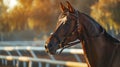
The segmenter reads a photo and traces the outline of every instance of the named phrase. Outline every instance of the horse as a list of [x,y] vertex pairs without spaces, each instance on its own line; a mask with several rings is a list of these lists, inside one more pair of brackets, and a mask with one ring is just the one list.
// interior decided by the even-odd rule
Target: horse
[[79,10],[74,9],[70,2],[66,1],[67,7],[65,6],[61,3],[60,4],[61,9],[61,13],[58,19],[57,25],[55,29],[53,34],[51,34],[49,38],[46,41],[45,48],[47,53],[54,55],[57,54],[57,50],[61,48],[63,48],[70,45],[70,43],[76,40],[79,40],[79,43],[82,43],[82,47],[84,52],[84,54],[88,67],[120,67],[120,41],[116,39],[106,32],[106,30],[98,23],[91,17],[84,13],[77,11]]

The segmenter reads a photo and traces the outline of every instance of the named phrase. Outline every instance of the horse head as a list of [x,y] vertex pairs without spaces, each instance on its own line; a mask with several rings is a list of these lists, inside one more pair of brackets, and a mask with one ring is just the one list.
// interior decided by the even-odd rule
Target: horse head
[[56,51],[61,48],[62,48],[68,44],[68,43],[73,41],[77,39],[78,39],[78,32],[80,36],[80,33],[79,32],[83,31],[81,30],[82,28],[79,23],[79,12],[73,8],[69,2],[67,1],[66,0],[67,6],[66,8],[62,3],[60,3],[61,9],[61,13],[58,19],[57,25],[55,30],[53,34],[47,39],[45,46],[47,52],[51,54],[56,54]]

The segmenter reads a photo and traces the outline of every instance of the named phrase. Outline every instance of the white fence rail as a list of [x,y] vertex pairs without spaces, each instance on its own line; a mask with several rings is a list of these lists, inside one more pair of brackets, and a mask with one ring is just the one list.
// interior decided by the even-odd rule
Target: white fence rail
[[[16,65],[16,67],[19,67],[19,61],[23,61],[24,63],[24,65],[22,66],[26,67],[26,62],[27,62],[30,64],[27,66],[32,67],[32,62],[37,62],[40,64],[37,66],[42,67],[42,64],[40,63],[46,63],[46,67],[47,67],[51,66],[48,64],[54,64],[57,66],[55,67],[66,66],[72,66],[77,67],[75,66],[80,67],[87,67],[87,65],[88,64],[79,62],[65,61],[61,61],[55,60],[55,58],[54,57],[50,55],[50,56],[52,60],[48,59],[44,59],[38,58],[37,57],[33,51],[45,51],[44,47],[39,47],[31,46],[33,47],[29,46],[18,46],[12,47],[14,46],[8,47],[2,47],[4,46],[0,47],[0,52],[2,50],[7,51],[7,52],[9,55],[10,56],[0,55],[0,59],[2,59],[2,63],[6,65],[7,65],[7,60],[12,60],[13,61],[13,65]],[[64,53],[79,54],[83,54],[83,50],[81,49],[66,49],[62,52]],[[30,52],[33,57],[29,57],[23,56],[22,55],[19,51],[20,50],[25,50],[30,51]],[[21,56],[12,56],[9,51],[13,51],[14,50],[18,51],[16,52]],[[78,59],[79,59],[77,55],[74,56]],[[14,61],[17,60],[17,62]]]
[[45,42],[44,40],[39,40],[41,41],[0,41],[0,46],[17,46],[15,45],[20,46],[36,46],[37,45],[42,46],[46,43]]
[[[85,63],[74,62],[68,61],[59,61],[46,59],[33,58],[29,57],[25,57],[11,56],[0,56],[1,59],[12,60],[17,60],[25,62],[29,62],[29,67],[32,67],[32,63],[30,63],[34,61],[37,62],[41,62],[53,64],[56,64],[68,66],[81,67],[87,67],[87,64]],[[20,63],[16,64],[17,65]],[[26,65],[25,64],[25,66],[26,66]]]
[[[17,50],[30,50],[34,51],[32,50],[37,51],[45,51],[45,48],[43,47],[39,47],[31,46],[33,47],[29,46],[18,46],[12,47],[14,46],[10,46],[8,47],[0,47],[0,50],[10,51]],[[64,49],[63,53],[67,53],[78,54],[83,54],[83,50],[81,49]],[[60,51],[59,49],[58,51]]]

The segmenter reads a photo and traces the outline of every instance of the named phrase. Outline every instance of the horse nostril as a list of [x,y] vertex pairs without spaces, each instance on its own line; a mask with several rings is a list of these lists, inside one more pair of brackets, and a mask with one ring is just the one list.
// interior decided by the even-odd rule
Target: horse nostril
[[47,49],[47,45],[45,45],[46,50]]

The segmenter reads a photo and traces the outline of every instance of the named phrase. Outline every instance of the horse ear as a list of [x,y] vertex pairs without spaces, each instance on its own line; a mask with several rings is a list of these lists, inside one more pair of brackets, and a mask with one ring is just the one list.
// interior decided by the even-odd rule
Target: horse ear
[[67,9],[60,1],[60,7],[62,12],[63,12]]
[[74,12],[75,10],[68,1],[66,1],[67,5],[68,8],[70,12]]

